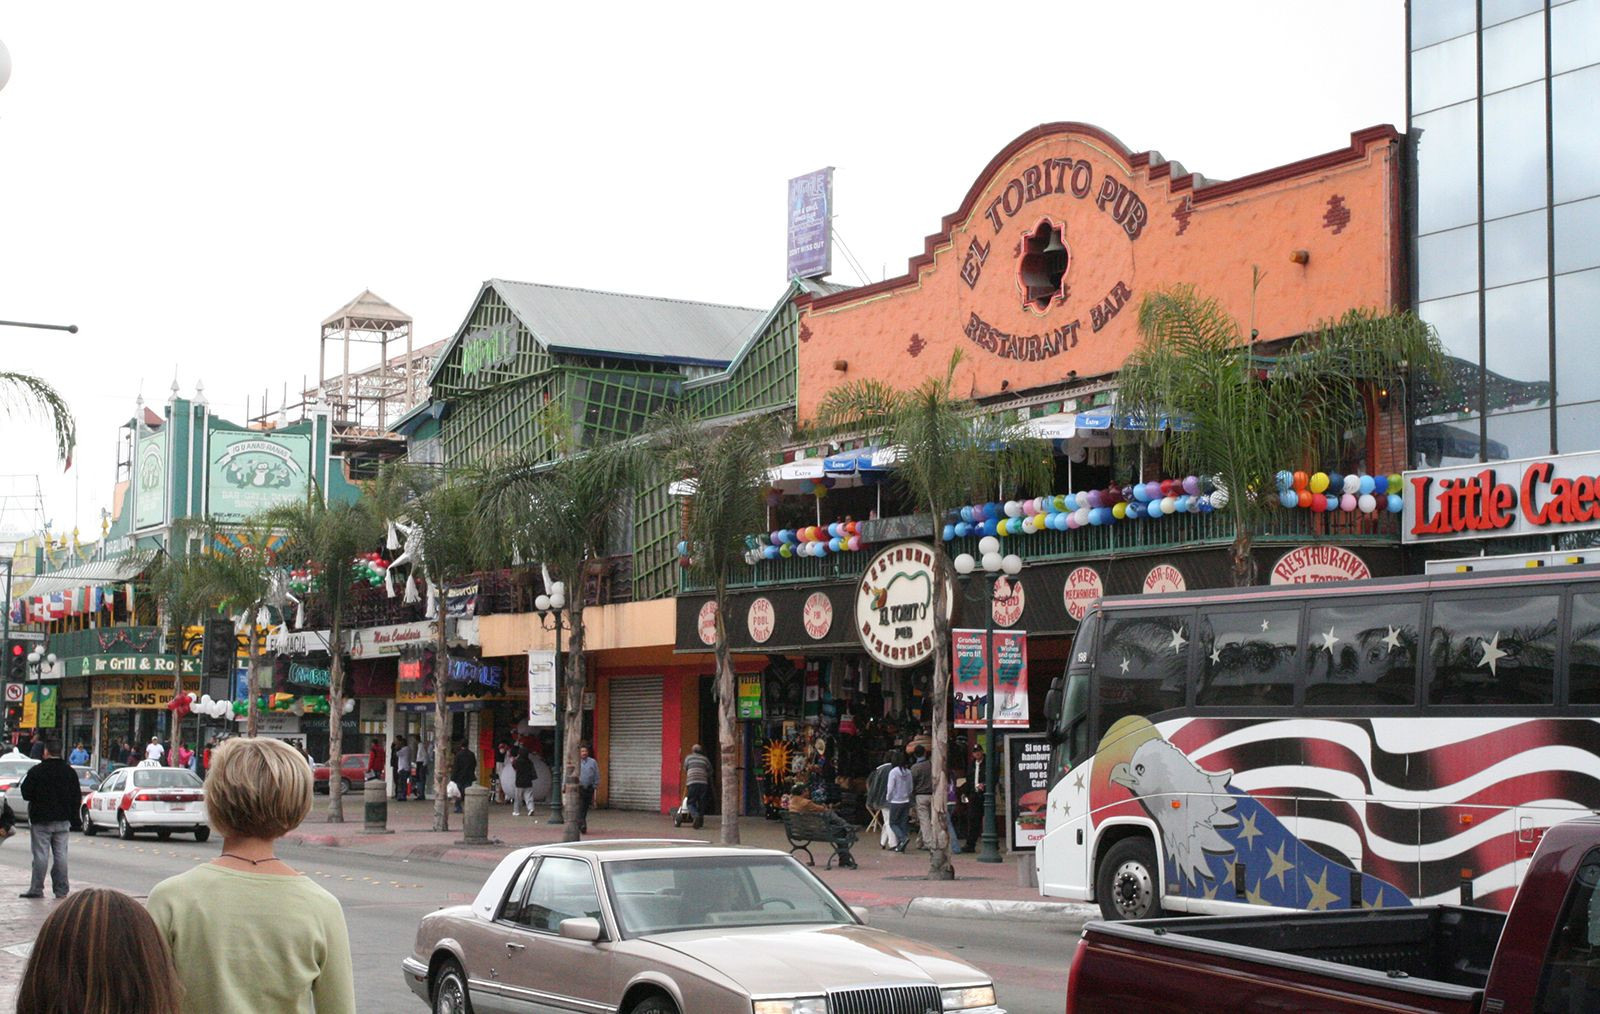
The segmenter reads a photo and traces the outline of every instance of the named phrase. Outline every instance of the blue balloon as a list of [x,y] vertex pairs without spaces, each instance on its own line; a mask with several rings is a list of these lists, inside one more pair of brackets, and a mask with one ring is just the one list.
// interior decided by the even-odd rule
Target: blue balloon
[[1330,485],[1330,494],[1326,495],[1326,499],[1325,512],[1331,513],[1340,510],[1340,496],[1332,495]]
[[776,546],[766,546],[762,548],[762,554],[764,558],[770,560],[778,558],[780,549]]
[[955,535],[959,538],[965,538],[971,534],[972,526],[968,523],[963,521],[954,524]]
[[1403,512],[1403,498],[1401,494],[1395,493],[1388,494],[1386,506],[1389,512],[1397,514]]
[[[1137,499],[1129,503],[1126,510],[1126,517],[1130,519],[1138,519],[1144,517],[1146,513],[1145,502],[1141,500]],[[1142,489],[1142,487],[1135,486],[1136,496]]]
[[[1298,495],[1291,489],[1281,489],[1279,497],[1281,505],[1286,508],[1294,508],[1298,506]],[[1281,476],[1286,473],[1278,473]]]
[[982,536],[992,536],[996,534],[997,522],[992,518],[986,518],[981,524],[978,530]]
[[[952,541],[956,536],[956,530],[954,525],[947,524],[943,526],[942,537],[944,541]],[[836,537],[832,542],[837,542]],[[837,545],[835,549],[837,552]]]
[[1340,473],[1328,471],[1329,484],[1325,493],[1330,494],[1336,498],[1343,493],[1344,476]]
[[963,506],[960,510],[960,519],[964,522],[969,523],[973,521],[973,510],[971,506]]
[[688,551],[688,547],[686,541],[679,541],[676,546],[676,551],[680,556],[687,555]]
[[1214,511],[1215,507],[1208,496],[1201,496],[1199,503],[1199,508],[1202,513],[1210,513]]
[[1292,473],[1286,470],[1282,470],[1275,474],[1275,482],[1279,492],[1288,491],[1292,489],[1294,479]]
[[1373,494],[1375,487],[1375,483],[1373,477],[1369,475],[1361,475],[1359,490],[1360,494]]
[[1151,497],[1148,489],[1145,484],[1137,484],[1132,487],[1132,491],[1135,501],[1142,504],[1150,501]]

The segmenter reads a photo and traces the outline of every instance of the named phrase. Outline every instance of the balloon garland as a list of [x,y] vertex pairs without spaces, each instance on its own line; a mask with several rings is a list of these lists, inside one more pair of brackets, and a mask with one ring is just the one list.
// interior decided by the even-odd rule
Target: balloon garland
[[[763,535],[746,536],[744,558],[747,564],[753,565],[765,560],[796,557],[824,557],[831,553],[859,552],[867,548],[870,544],[860,535],[860,522],[848,521],[789,529],[777,529]],[[680,553],[687,549],[684,543],[680,543]]]
[[1402,477],[1398,474],[1381,475],[1347,474],[1319,471],[1308,474],[1303,471],[1280,470],[1274,477],[1280,505],[1287,509],[1305,509],[1317,512],[1356,512],[1371,514],[1381,510],[1397,514],[1403,510]]
[[384,584],[385,574],[389,564],[379,552],[371,552],[353,557],[351,568],[352,580],[357,584],[363,583],[374,587]]
[[1227,492],[1215,478],[1191,475],[1181,479],[1168,479],[1029,499],[967,505],[954,512],[941,530],[944,541],[967,537],[1024,535],[1048,531],[1068,531],[1087,526],[1101,526],[1127,520],[1159,520],[1169,515],[1210,513],[1227,505]]

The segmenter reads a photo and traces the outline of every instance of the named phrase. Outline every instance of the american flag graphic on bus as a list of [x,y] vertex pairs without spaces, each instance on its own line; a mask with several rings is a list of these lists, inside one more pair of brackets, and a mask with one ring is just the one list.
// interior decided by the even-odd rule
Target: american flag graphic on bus
[[1489,720],[1461,718],[1338,720],[1186,719],[1154,725],[1135,717],[1108,730],[1096,759],[1093,802],[1097,823],[1117,813],[1143,813],[1161,827],[1167,882],[1188,897],[1316,909],[1352,907],[1358,890],[1364,907],[1461,902],[1505,910],[1544,828],[1600,806],[1600,723],[1582,719]]

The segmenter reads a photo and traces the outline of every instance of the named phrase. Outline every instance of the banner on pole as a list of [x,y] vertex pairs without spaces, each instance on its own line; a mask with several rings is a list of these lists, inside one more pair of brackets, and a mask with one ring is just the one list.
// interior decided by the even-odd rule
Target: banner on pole
[[1027,691],[1027,636],[1023,631],[994,631],[992,652],[984,630],[956,629],[952,634],[955,665],[952,711],[956,728],[983,728],[986,724],[989,688],[988,667],[992,659],[996,664],[995,694],[998,705],[994,715],[994,727],[1006,729],[1026,729],[1029,725],[1029,705]]
[[528,724],[533,727],[556,727],[556,653],[552,651],[530,650],[528,654],[529,694]]

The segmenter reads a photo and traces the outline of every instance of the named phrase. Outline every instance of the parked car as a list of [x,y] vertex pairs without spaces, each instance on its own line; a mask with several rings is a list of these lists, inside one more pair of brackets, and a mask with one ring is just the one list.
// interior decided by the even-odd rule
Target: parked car
[[991,977],[948,953],[870,927],[807,869],[781,851],[666,841],[599,841],[523,848],[503,859],[470,905],[447,908],[424,917],[402,971],[409,986],[439,1014],[464,1011],[613,1010],[633,1014],[823,1014],[829,1011],[961,1011],[970,1014],[1000,1014]]
[[192,833],[197,841],[205,842],[210,834],[205,811],[203,781],[186,768],[167,767],[146,762],[137,766],[121,768],[109,774],[88,799],[83,816],[83,833],[93,836],[103,829],[115,828],[122,839],[131,840],[138,831],[153,830],[159,839],[166,840],[175,832]]
[[[5,800],[11,807],[18,820],[28,820],[29,809],[27,801],[22,797],[20,789],[22,778],[18,777],[3,789]],[[87,806],[88,796],[99,786],[100,776],[86,765],[71,765],[79,780],[83,806]],[[6,783],[9,779],[0,776],[0,783]]]
[[20,783],[28,771],[39,762],[31,759],[15,750],[0,758],[0,792],[11,806],[15,815],[20,819],[25,818],[26,806],[20,795]]
[[[367,753],[348,753],[343,755],[340,772],[340,778],[344,791],[348,792],[354,785],[361,785],[364,781],[369,760]],[[325,793],[329,791],[330,766],[326,761],[313,766],[314,790]]]
[[1584,817],[1547,830],[1508,913],[1461,906],[1429,906],[1245,916],[1087,923],[1070,968],[1066,1004],[1067,1014],[1172,1014],[1201,1010],[1356,1012],[1571,1012],[1600,1010],[1600,818]]

